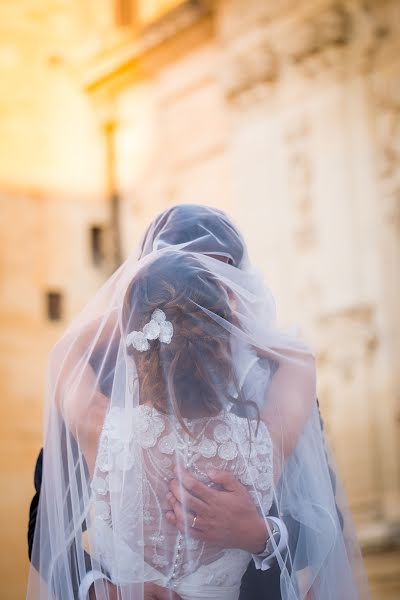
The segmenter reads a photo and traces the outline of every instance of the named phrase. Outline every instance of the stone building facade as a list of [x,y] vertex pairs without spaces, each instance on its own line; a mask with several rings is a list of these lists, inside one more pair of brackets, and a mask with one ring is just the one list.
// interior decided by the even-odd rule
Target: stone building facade
[[251,256],[260,266],[275,295],[282,322],[297,322],[316,351],[318,362],[318,392],[325,422],[361,539],[376,600],[394,600],[400,596],[400,408],[398,363],[400,338],[399,299],[400,217],[400,4],[394,0],[279,0],[157,0],[25,0],[0,4],[0,173],[2,294],[0,299],[2,412],[0,446],[1,515],[3,536],[2,587],[8,600],[23,598],[27,568],[25,534],[28,503],[32,493],[32,467],[40,444],[45,373],[48,351],[67,323],[116,266],[134,248],[150,219],[162,209],[179,202],[202,202],[225,209],[236,220],[249,243]]

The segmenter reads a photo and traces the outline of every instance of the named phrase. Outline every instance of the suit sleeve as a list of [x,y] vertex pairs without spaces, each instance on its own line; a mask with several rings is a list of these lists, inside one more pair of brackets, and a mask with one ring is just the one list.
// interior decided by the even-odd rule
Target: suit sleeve
[[42,479],[43,459],[43,449],[41,449],[37,458],[34,474],[34,481],[35,493],[32,499],[29,510],[28,530],[27,534],[28,548],[28,555],[30,562],[31,560],[33,543],[34,535],[36,524],[38,507],[40,495],[40,491]]

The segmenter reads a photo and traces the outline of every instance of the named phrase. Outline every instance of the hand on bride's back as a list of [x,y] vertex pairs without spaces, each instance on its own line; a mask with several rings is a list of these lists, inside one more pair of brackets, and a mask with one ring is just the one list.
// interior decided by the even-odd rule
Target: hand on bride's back
[[170,484],[170,492],[167,497],[172,510],[167,512],[167,520],[184,533],[189,533],[194,538],[226,548],[238,548],[257,554],[264,549],[267,538],[267,531],[264,519],[260,516],[254,503],[246,488],[237,481],[230,473],[223,471],[209,473],[210,479],[221,489],[212,489],[183,470],[180,474],[181,481],[174,479]]

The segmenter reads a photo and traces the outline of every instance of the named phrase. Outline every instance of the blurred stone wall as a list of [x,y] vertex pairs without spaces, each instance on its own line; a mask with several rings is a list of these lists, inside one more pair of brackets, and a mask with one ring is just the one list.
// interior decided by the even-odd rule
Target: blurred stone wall
[[[25,534],[34,460],[40,446],[46,361],[50,348],[70,320],[121,259],[133,250],[149,221],[162,209],[179,202],[201,202],[225,209],[244,231],[253,260],[259,265],[275,295],[282,323],[297,323],[317,352],[319,397],[326,427],[358,528],[376,600],[394,600],[400,596],[400,539],[399,378],[398,371],[400,320],[398,315],[400,235],[399,193],[400,7],[397,1],[247,0],[141,2],[129,23],[116,25],[117,1],[25,0],[0,4],[0,194],[2,239],[0,317],[3,342],[0,350],[2,405],[0,460],[2,539],[1,574],[2,597],[12,600],[24,597],[27,568]],[[61,319],[50,321],[46,302],[49,291],[61,294]]]

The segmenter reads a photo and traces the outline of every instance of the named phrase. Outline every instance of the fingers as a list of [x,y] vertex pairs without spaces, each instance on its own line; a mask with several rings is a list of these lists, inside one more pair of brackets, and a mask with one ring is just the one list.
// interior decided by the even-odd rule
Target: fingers
[[170,491],[173,495],[180,503],[185,511],[189,512],[190,511],[195,514],[199,516],[206,516],[208,513],[208,505],[204,502],[195,496],[187,492],[185,488],[175,479],[171,481],[170,486]]
[[166,512],[166,517],[169,523],[170,523],[176,527],[177,521],[175,514],[173,510],[170,510]]
[[[179,501],[172,494],[168,497],[168,501],[169,501],[174,514],[175,519],[170,519],[168,515],[170,511],[168,511],[167,515],[167,519],[172,523],[182,532],[186,534],[192,535],[195,530],[201,531],[202,529],[207,527],[207,522],[202,517],[189,512],[189,513],[185,511]],[[195,527],[192,526],[194,521],[195,516]]]
[[[196,539],[203,541],[211,541],[211,538],[208,531],[207,530],[201,531],[199,529],[193,528],[189,528],[191,529],[190,533],[190,537]],[[177,519],[175,514],[173,510],[169,511],[167,511],[166,515],[167,521],[176,527],[177,527]]]
[[192,495],[196,497],[206,503],[211,503],[213,499],[214,491],[198,480],[182,468],[177,468],[176,472],[178,480],[182,482],[187,491]]
[[245,489],[233,476],[230,472],[221,470],[222,471],[218,471],[213,470],[208,472],[210,479],[215,483],[222,485],[226,491],[231,491],[229,492],[238,491],[242,489]]

